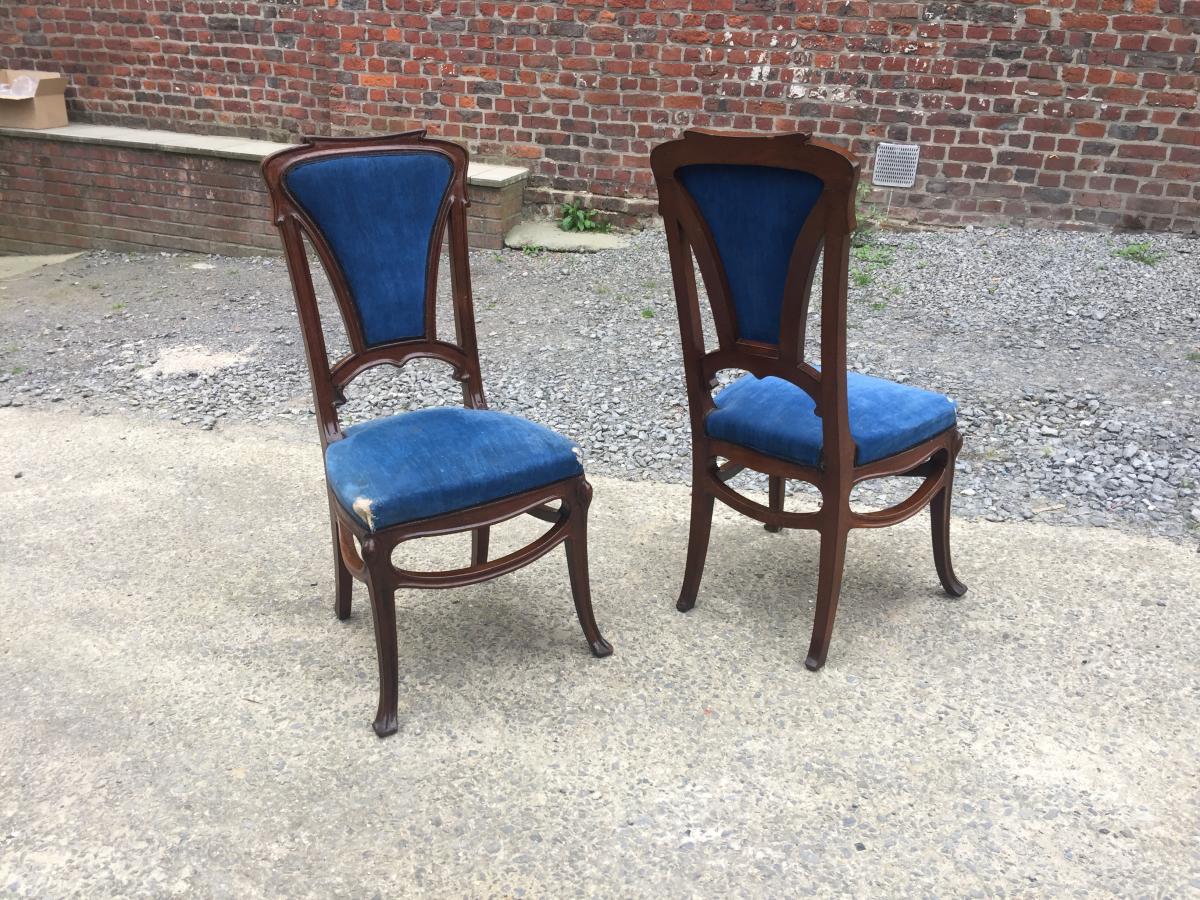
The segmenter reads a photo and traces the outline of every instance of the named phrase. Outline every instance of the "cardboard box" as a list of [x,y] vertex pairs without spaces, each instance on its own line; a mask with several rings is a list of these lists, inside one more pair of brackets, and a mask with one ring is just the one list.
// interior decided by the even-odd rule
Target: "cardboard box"
[[34,129],[43,129],[65,126],[68,122],[64,95],[68,82],[67,76],[57,73],[26,70],[0,69],[0,83],[10,84],[19,76],[27,76],[35,80],[36,85],[34,97],[19,99],[0,93],[0,127],[10,127]]

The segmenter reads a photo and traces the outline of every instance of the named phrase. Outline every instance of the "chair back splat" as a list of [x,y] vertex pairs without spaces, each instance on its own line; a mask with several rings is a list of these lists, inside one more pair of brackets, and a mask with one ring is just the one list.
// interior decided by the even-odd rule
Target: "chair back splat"
[[[344,401],[343,388],[365,370],[383,364],[401,367],[414,358],[438,358],[453,367],[453,377],[462,383],[465,407],[486,409],[476,343],[467,242],[467,152],[457,144],[425,138],[423,130],[397,135],[363,138],[308,138],[305,144],[271,157],[264,165],[264,175],[271,192],[274,222],[280,229],[302,329],[323,446],[341,437],[336,406]],[[330,365],[304,239],[308,238],[329,279],[350,344],[349,354]],[[438,340],[436,317],[439,260],[448,235],[456,342]]]
[[[898,523],[930,505],[935,564],[945,591],[957,596],[966,590],[953,574],[949,550],[949,513],[955,457],[961,444],[953,401],[940,394],[847,371],[846,328],[849,259],[859,165],[846,150],[811,140],[808,134],[755,135],[690,130],[682,138],[656,147],[650,155],[666,232],[678,309],[692,432],[692,506],[685,575],[676,608],[685,613],[695,605],[706,556],[715,499],[764,523],[768,531],[796,528],[817,530],[821,537],[816,613],[806,666],[814,671],[825,664],[837,605],[848,532],[852,529]],[[850,508],[850,496],[857,482],[889,475],[923,479],[908,498],[884,510],[860,512]],[[819,351],[806,359],[806,330],[811,292],[819,258],[822,266]],[[821,506],[813,512],[785,510],[787,480],[809,482],[821,492]],[[735,491],[726,482],[746,468],[768,475],[767,505]],[[716,348],[706,346],[695,269],[700,269],[716,333]],[[745,370],[745,374],[714,396],[722,370]]]
[[[654,148],[652,161],[668,243],[677,300],[693,429],[699,429],[714,405],[710,394],[717,374],[724,369],[744,369],[759,378],[773,376],[789,381],[810,395],[821,412],[827,458],[835,448],[852,447],[846,419],[846,297],[851,232],[855,229],[854,201],[859,165],[847,152],[799,133],[759,138],[691,130],[681,139]],[[823,249],[820,370],[805,361],[804,352],[811,286]],[[692,260],[694,254],[707,293],[719,347],[706,351]]]

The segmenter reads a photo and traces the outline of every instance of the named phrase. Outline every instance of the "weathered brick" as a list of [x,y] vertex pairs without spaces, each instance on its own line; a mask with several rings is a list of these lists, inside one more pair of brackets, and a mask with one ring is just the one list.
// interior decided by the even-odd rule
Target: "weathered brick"
[[[276,3],[192,0],[168,14],[130,0],[26,0],[0,4],[0,66],[66,69],[74,82],[67,98],[75,120],[284,140],[304,133],[347,134],[425,127],[490,158],[528,161],[535,174],[529,193],[549,201],[578,192],[618,216],[633,216],[654,206],[649,148],[691,126],[769,130],[804,128],[868,156],[881,138],[923,143],[919,182],[892,211],[924,221],[964,222],[994,215],[1054,221],[1062,204],[1018,189],[1028,187],[1121,198],[1126,194],[1200,199],[1196,176],[1199,76],[1194,72],[1200,0],[1096,0],[994,3],[909,2],[889,0],[572,0],[566,3],[409,3],[398,0],[292,0]],[[76,181],[53,180],[64,204],[92,187],[128,193],[115,172],[76,152]],[[137,164],[142,178],[160,178],[165,193],[188,190],[192,171]],[[198,169],[226,194],[213,203],[238,204],[231,173]],[[1137,212],[1142,221],[1179,227],[1194,212]],[[1089,182],[1107,164],[1121,177],[1102,188]],[[0,158],[7,191],[12,167],[38,168]],[[1017,194],[973,194],[973,184]],[[1114,222],[1095,217],[1071,222],[1098,227]],[[478,201],[493,216],[498,204]],[[1155,165],[1153,177],[1134,174]]]

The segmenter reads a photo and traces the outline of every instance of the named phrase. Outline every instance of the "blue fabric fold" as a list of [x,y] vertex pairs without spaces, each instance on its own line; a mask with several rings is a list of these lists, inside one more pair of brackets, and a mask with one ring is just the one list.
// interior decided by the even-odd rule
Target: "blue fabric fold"
[[[717,408],[706,417],[705,428],[709,437],[739,445],[782,460],[813,467],[821,465],[823,444],[822,421],[815,413],[815,402],[805,391],[786,380],[771,376],[761,379],[747,373],[713,397]],[[857,373],[847,373],[849,428],[856,445],[855,463],[860,466],[902,452],[956,425],[956,407],[952,400],[938,393]]]

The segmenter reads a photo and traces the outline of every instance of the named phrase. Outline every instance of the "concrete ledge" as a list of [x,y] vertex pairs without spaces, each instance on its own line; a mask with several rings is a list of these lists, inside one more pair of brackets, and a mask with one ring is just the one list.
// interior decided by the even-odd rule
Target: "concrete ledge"
[[[143,129],[82,123],[71,123],[60,128],[34,129],[0,127],[0,135],[32,139],[153,150],[191,155],[257,161],[292,145],[287,143],[256,140],[227,136],[212,136],[151,129]],[[468,183],[475,186],[499,188],[525,181],[529,170],[523,167],[477,162],[470,162],[468,170]]]
[[[279,252],[279,238],[269,219],[269,206],[258,165],[265,157],[293,145],[285,143],[79,123],[59,128],[36,130],[0,126],[0,158],[7,176],[0,197],[0,252],[45,253],[64,248],[82,249],[103,248],[132,251],[162,249],[238,255]],[[468,240],[473,249],[501,250],[504,236],[520,219],[528,170],[521,167],[474,161],[467,172],[471,206],[468,216]]]

